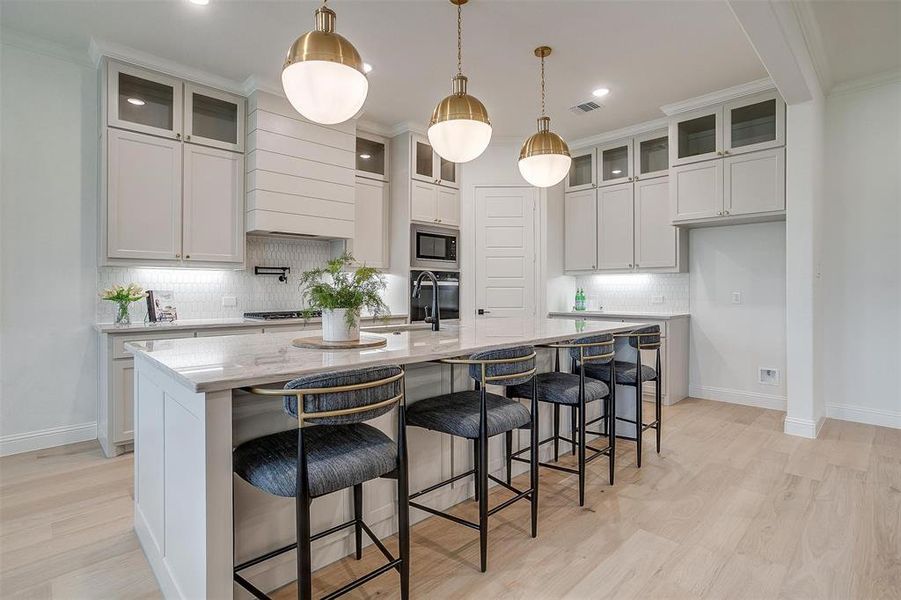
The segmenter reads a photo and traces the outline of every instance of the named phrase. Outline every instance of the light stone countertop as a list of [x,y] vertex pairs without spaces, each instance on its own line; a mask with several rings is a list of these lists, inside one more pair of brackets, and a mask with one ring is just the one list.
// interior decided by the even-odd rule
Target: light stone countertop
[[500,318],[461,321],[453,325],[446,325],[438,332],[420,328],[414,329],[404,326],[370,328],[369,332],[387,337],[387,346],[382,348],[355,350],[320,350],[295,348],[291,342],[296,338],[317,335],[319,331],[285,332],[232,336],[154,340],[126,343],[126,349],[149,360],[189,389],[198,392],[207,392],[282,382],[305,374],[391,364],[412,364],[471,354],[478,351],[523,345],[534,345],[572,339],[576,337],[597,333],[628,331],[640,325],[634,322],[616,323],[570,319]]
[[621,319],[637,319],[660,320],[668,320],[680,318],[690,318],[690,313],[686,312],[650,312],[608,311],[605,310],[601,311],[573,311],[549,312],[549,317],[600,319],[604,318]]
[[[321,318],[300,319],[280,319],[272,320],[250,319],[239,317],[232,318],[198,319],[183,319],[172,322],[165,322],[151,323],[135,322],[125,326],[121,326],[114,323],[98,323],[94,325],[95,330],[101,333],[118,334],[127,334],[162,331],[193,330],[239,327],[275,327],[279,325],[306,324],[321,324]],[[393,314],[386,317],[390,319],[406,319],[407,315]],[[367,322],[379,323],[371,317],[363,316],[362,321]]]

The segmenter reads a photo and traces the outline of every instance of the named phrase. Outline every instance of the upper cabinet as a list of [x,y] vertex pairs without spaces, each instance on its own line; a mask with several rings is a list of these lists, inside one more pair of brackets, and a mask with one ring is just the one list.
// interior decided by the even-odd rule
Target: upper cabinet
[[667,176],[669,171],[669,140],[666,128],[636,136],[633,140],[634,163],[635,167],[634,178],[641,180]]
[[107,67],[106,125],[173,139],[181,139],[183,129],[182,116],[183,81],[177,78],[110,60]]
[[637,136],[618,139],[597,146],[572,153],[573,159],[569,175],[566,180],[566,191],[569,192],[621,184],[643,179],[661,177],[668,175],[669,159],[668,151],[669,141],[666,129],[657,129]]
[[356,153],[355,157],[357,176],[382,181],[388,181],[388,161],[387,142],[379,136],[370,135],[358,132],[356,139]]
[[569,174],[565,180],[566,181],[565,188],[566,192],[570,192],[594,188],[597,187],[597,154],[595,148],[590,148],[579,151],[572,152],[572,160]]
[[775,91],[740,99],[727,103],[723,106],[724,124],[724,154],[738,154],[782,146],[785,142],[785,104]]
[[239,152],[244,152],[245,99],[234,95],[189,83],[185,83],[184,92],[184,120],[185,140],[195,144]]
[[674,166],[707,160],[722,156],[722,142],[723,136],[722,113],[721,107],[714,107],[684,114],[671,122],[669,136],[670,166]]
[[411,134],[411,179],[421,181],[455,189],[459,189],[459,182],[458,165],[444,159],[437,154],[429,143],[427,137],[416,134]]
[[631,138],[620,140],[597,147],[597,159],[600,175],[599,186],[615,185],[631,181],[632,175],[632,163],[633,155]]

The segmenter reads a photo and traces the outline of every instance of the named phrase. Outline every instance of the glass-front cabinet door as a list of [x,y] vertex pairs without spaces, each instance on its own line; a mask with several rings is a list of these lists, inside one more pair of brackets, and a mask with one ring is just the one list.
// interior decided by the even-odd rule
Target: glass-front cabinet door
[[598,169],[600,173],[600,179],[598,186],[614,185],[631,181],[632,175],[632,139],[625,139],[602,145],[597,148],[597,155]]
[[657,177],[667,176],[669,172],[669,155],[668,134],[667,129],[662,129],[634,137],[635,168],[634,179],[639,180],[649,179]]
[[572,160],[569,173],[565,180],[565,192],[576,191],[597,187],[597,177],[596,152],[594,148],[590,148],[580,151],[576,151],[572,152]]
[[240,152],[244,150],[244,130],[245,98],[192,84],[185,83],[185,95],[184,128],[186,141],[200,145]]
[[774,90],[773,91],[733,101],[724,105],[724,154],[736,154],[766,149],[784,145],[785,135],[785,104]]
[[358,136],[356,139],[356,165],[357,175],[365,178],[383,181],[387,181],[387,155],[386,142],[369,137]]
[[446,160],[435,153],[435,158],[438,163],[439,185],[456,189],[459,189],[457,164],[447,160]]
[[107,124],[114,127],[176,139],[182,139],[182,103],[183,85],[181,81],[173,77],[109,60],[107,74]]
[[434,156],[435,154],[432,147],[424,136],[414,135],[411,136],[411,175],[413,179],[424,181],[430,183],[437,183],[438,176]]
[[673,166],[706,160],[722,156],[723,141],[722,110],[719,106],[708,109],[688,113],[671,122],[669,139],[670,165]]

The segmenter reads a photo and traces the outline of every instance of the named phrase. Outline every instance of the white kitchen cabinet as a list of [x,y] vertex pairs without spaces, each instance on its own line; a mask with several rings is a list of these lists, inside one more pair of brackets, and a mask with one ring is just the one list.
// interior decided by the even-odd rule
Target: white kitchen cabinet
[[356,139],[356,176],[383,181],[388,181],[389,158],[387,141],[380,136],[358,132]]
[[411,181],[410,210],[410,218],[414,221],[451,226],[459,226],[460,218],[459,191],[432,183],[426,183],[415,179]]
[[634,215],[633,210],[633,184],[628,182],[619,185],[600,188],[597,191],[597,255],[596,268],[600,270],[620,270],[633,268]]
[[243,153],[244,147],[245,98],[232,94],[186,82],[184,86],[184,137],[187,142]]
[[616,185],[631,181],[633,174],[633,148],[632,139],[628,138],[607,143],[597,147],[597,168],[599,176],[598,187]]
[[723,209],[723,163],[720,159],[711,161],[692,163],[676,166],[671,169],[670,181],[670,197],[672,212],[672,219],[673,223],[721,216]]
[[389,194],[388,183],[357,176],[355,191],[355,231],[352,243],[348,248],[359,263],[378,268],[385,268],[390,267],[388,237],[389,201]]
[[642,180],[667,176],[669,172],[669,141],[667,129],[660,129],[633,137],[633,180]]
[[455,189],[459,189],[459,180],[458,165],[442,158],[436,153],[425,136],[412,133],[410,137],[411,143],[411,161],[410,170],[412,179]]
[[783,146],[785,142],[785,104],[777,92],[775,90],[738,99],[724,104],[723,109],[724,126],[723,151],[725,156],[758,151]]
[[106,132],[105,156],[106,230],[106,254],[103,258],[176,261],[181,258],[182,197],[182,143],[176,140],[110,128]]
[[183,252],[185,260],[212,262],[243,263],[245,242],[244,231],[244,167],[242,155],[224,150],[186,144],[184,148],[183,231]]
[[172,139],[181,139],[183,128],[183,83],[180,79],[131,65],[111,60],[107,63],[105,83],[106,94],[105,103],[106,124],[110,126]]
[[111,392],[114,398],[119,399],[118,408],[114,413],[114,420],[111,431],[112,435],[111,440],[115,445],[129,442],[133,439],[134,417],[133,387],[134,383],[134,367],[132,359],[119,359],[111,362],[110,377]]
[[785,148],[774,149],[726,157],[724,161],[724,189],[723,209],[724,215],[750,215],[785,210]]
[[565,270],[572,271],[594,270],[597,266],[597,241],[598,237],[597,224],[597,189],[585,189],[580,191],[565,193],[564,198],[564,218],[565,222],[564,243],[564,262]]
[[669,134],[669,140],[670,166],[683,165],[716,158],[722,156],[723,144],[723,109],[721,104],[682,114],[670,121]]
[[579,151],[573,151],[570,170],[565,180],[565,191],[568,192],[580,191],[597,187],[597,153],[595,148],[590,148]]
[[634,184],[634,215],[635,220],[634,261],[635,269],[667,268],[677,266],[679,232],[671,223],[669,211],[669,184],[667,178],[653,178],[639,181]]

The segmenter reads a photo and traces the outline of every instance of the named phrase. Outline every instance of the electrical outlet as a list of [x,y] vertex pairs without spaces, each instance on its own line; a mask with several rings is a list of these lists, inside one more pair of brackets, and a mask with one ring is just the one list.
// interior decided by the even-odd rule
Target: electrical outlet
[[658,296],[652,296],[651,300],[651,304],[663,304],[664,302],[664,296],[660,295]]
[[221,301],[223,307],[234,307],[238,304],[235,296],[223,296]]
[[779,385],[779,370],[774,368],[769,368],[759,367],[759,383],[765,385]]
[[735,304],[740,304],[742,303],[741,292],[735,291],[731,294],[732,299],[732,303]]

